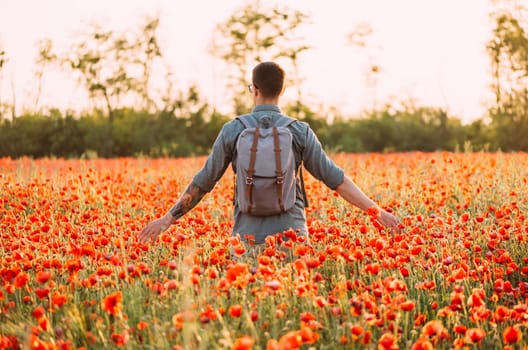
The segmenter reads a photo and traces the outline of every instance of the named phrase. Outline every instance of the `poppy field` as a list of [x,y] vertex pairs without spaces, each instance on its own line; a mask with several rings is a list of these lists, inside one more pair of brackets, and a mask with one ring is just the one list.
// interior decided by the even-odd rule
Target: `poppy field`
[[195,208],[160,236],[156,243],[140,244],[136,237],[146,223],[168,212],[206,158],[61,160],[0,159],[0,349],[347,349],[528,349],[528,155],[521,153],[426,153],[334,155],[334,159],[367,195],[402,219],[402,233],[396,235],[382,229],[373,212],[364,213],[343,201],[336,193],[304,173],[310,206],[306,210],[311,243],[289,231],[269,238],[257,257],[248,257],[238,237],[231,237],[234,181],[231,169]]

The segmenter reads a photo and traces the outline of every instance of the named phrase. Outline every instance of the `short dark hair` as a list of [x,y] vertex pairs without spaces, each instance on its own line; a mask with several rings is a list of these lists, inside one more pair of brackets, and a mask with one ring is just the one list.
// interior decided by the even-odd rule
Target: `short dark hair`
[[280,95],[284,87],[285,73],[283,69],[277,64],[273,62],[263,62],[255,66],[252,73],[252,81],[256,88],[261,92],[264,97],[271,98],[276,97]]

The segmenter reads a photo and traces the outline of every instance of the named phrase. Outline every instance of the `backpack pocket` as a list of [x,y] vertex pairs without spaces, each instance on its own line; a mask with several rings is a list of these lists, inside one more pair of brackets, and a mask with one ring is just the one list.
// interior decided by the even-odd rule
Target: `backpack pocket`
[[[270,176],[260,176],[256,173],[253,177],[253,182],[250,187],[245,190],[251,192],[247,194],[252,197],[250,201],[245,198],[238,198],[239,207],[242,212],[257,216],[266,216],[275,215],[289,210],[295,205],[296,192],[295,181],[290,181],[293,179],[288,179],[288,172],[283,172],[282,177]],[[245,191],[237,191],[241,196]],[[282,182],[279,187],[280,180]]]

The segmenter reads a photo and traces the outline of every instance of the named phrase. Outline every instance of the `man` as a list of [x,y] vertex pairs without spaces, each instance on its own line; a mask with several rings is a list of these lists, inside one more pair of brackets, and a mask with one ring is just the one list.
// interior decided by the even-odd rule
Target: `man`
[[[360,190],[324,152],[319,141],[307,123],[296,121],[289,126],[293,140],[292,148],[295,156],[295,163],[297,171],[303,165],[316,178],[335,191],[351,204],[363,210],[378,213],[377,221],[394,232],[399,232],[399,220],[390,213],[380,208]],[[173,223],[189,211],[202,199],[205,194],[211,191],[216,183],[222,176],[229,165],[236,160],[236,143],[238,137],[245,127],[240,121],[235,119],[224,125],[213,146],[211,153],[202,169],[197,173],[181,197],[165,216],[151,222],[141,231],[139,238],[142,243],[150,239],[154,240]],[[248,235],[253,236],[255,245],[264,243],[266,237],[292,229],[299,235],[307,236],[304,193],[301,183],[297,181],[297,195],[294,206],[286,212],[269,216],[255,216],[241,211],[235,199],[233,235],[239,235],[244,241]],[[252,83],[249,87],[253,95],[255,106],[252,112],[253,118],[260,122],[264,118],[271,118],[274,123],[280,118],[279,99],[284,89],[285,74],[282,68],[273,62],[265,62],[257,65],[252,71]]]

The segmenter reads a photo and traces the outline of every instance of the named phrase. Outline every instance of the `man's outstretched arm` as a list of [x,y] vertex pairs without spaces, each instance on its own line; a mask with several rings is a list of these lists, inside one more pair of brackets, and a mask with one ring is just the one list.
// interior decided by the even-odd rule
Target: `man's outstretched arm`
[[139,240],[141,243],[145,243],[149,240],[155,241],[160,234],[170,227],[170,225],[189,211],[196,206],[206,193],[198,186],[193,182],[191,182],[176,203],[173,208],[171,208],[167,214],[160,218],[152,221],[145,226],[139,235]]
[[365,211],[374,207],[379,213],[377,219],[381,224],[390,229],[394,233],[399,233],[401,230],[399,226],[401,222],[394,215],[382,209],[373,201],[361,191],[357,185],[349,178],[345,175],[343,182],[335,190],[349,203]]

